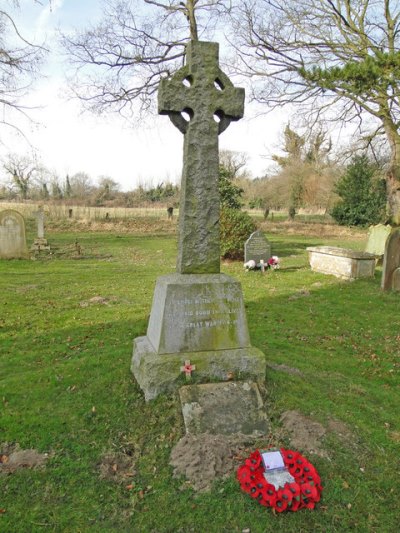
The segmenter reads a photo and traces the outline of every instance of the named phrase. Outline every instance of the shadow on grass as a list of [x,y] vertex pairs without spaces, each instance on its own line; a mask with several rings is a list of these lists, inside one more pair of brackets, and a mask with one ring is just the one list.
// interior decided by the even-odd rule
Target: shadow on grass
[[307,247],[312,246],[317,246],[325,244],[319,241],[315,241],[297,242],[291,242],[283,240],[276,240],[272,238],[270,240],[273,255],[277,255],[279,257],[287,257],[291,256],[300,255],[306,252]]

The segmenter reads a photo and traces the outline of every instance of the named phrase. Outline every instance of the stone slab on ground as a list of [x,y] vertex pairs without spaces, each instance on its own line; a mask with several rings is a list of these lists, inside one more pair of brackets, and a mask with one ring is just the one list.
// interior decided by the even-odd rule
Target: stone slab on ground
[[180,388],[179,392],[186,431],[189,434],[195,434],[208,433],[216,435],[230,435],[239,434],[255,438],[268,434],[268,421],[261,395],[258,386],[255,382],[247,381],[240,382],[232,381],[224,383],[212,383],[197,385],[189,385]]

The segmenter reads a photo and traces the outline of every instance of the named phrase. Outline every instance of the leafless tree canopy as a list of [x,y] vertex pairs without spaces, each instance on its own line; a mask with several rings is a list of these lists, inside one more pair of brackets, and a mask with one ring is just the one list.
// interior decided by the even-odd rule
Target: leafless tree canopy
[[380,132],[385,135],[391,150],[391,162],[388,174],[388,196],[391,214],[397,213],[400,220],[400,2],[396,0],[243,0],[236,14],[236,45],[240,58],[240,71],[252,77],[254,98],[274,108],[287,103],[302,105],[302,111],[308,113],[313,112],[317,120],[325,110],[331,120],[344,122],[358,120],[361,130],[366,118],[372,119],[375,129],[368,131],[367,141]]
[[62,42],[73,68],[74,75],[70,77],[70,85],[75,93],[89,109],[100,113],[104,111],[116,111],[131,117],[136,110],[146,111],[151,107],[160,79],[164,76],[168,76],[183,64],[184,46],[188,40],[202,38],[212,33],[216,19],[229,7],[230,1],[220,0],[188,0],[184,1],[172,0],[109,0],[104,2],[104,15],[100,24],[71,35],[62,35]]
[[[378,118],[382,116],[378,98],[383,95],[395,121],[400,119],[400,96],[398,83],[400,76],[399,48],[400,44],[400,3],[396,0],[244,0],[238,11],[236,26],[243,70],[254,77],[254,97],[273,106],[285,103],[303,103],[318,96],[329,102],[342,100],[343,110],[340,118],[349,119],[364,109]],[[393,54],[387,65],[390,75],[378,83],[383,54]],[[358,72],[351,77],[349,72],[339,72],[347,65],[358,67]],[[370,80],[363,71],[363,67],[370,70]],[[356,89],[357,75],[359,83],[358,91]],[[264,82],[268,75],[268,83]]]
[[39,72],[39,68],[45,52],[44,47],[35,45],[30,42],[22,35],[15,22],[12,15],[19,6],[19,2],[11,0],[6,0],[0,10],[0,103],[3,107],[0,122],[4,125],[16,127],[9,114],[16,110],[25,113],[25,109],[23,103],[23,98],[28,92],[31,87],[33,81],[37,76]]

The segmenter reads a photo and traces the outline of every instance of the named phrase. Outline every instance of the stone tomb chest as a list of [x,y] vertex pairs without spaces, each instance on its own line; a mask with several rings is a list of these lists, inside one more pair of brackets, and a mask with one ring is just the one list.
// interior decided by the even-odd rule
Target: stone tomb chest
[[266,265],[271,256],[271,246],[269,242],[262,232],[259,230],[252,233],[245,243],[245,263],[251,260],[255,261],[258,266],[262,259]]
[[337,277],[347,279],[368,278],[374,276],[375,266],[375,255],[364,252],[355,251],[342,248],[326,246],[318,246],[316,247],[308,247],[310,266],[313,271],[333,275]]

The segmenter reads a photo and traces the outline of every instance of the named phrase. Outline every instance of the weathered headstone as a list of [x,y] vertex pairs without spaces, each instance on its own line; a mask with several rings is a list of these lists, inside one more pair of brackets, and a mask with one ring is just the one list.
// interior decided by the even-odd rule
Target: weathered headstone
[[370,227],[368,233],[368,239],[365,251],[380,257],[384,255],[386,241],[391,232],[392,229],[390,225],[379,224]]
[[262,260],[266,265],[271,257],[271,246],[268,240],[264,235],[262,231],[258,230],[251,234],[245,243],[244,250],[245,260],[244,258],[245,263],[251,260],[255,261],[257,266],[261,264]]
[[37,236],[34,241],[31,247],[31,250],[34,251],[51,250],[47,240],[44,235],[44,225],[45,215],[44,211],[41,206],[34,214],[36,218],[37,222]]
[[20,213],[14,210],[5,210],[0,213],[0,258],[4,259],[19,258],[25,258],[29,257],[26,241],[25,228],[25,223],[24,219]]
[[386,242],[383,264],[381,287],[384,290],[391,290],[400,291],[400,229],[396,229],[391,233]]
[[250,344],[243,299],[240,283],[220,272],[219,209],[218,174],[219,167],[218,136],[230,123],[243,117],[245,90],[236,88],[218,66],[218,43],[192,41],[186,47],[186,65],[169,78],[161,81],[159,91],[159,113],[168,115],[173,124],[184,134],[184,152],[180,207],[177,273],[158,278],[146,336],[135,338],[131,368],[148,401],[163,392],[175,389],[184,383],[181,368],[187,360],[194,367],[193,378],[203,380],[229,380],[233,377],[264,380],[266,366],[264,354]]

